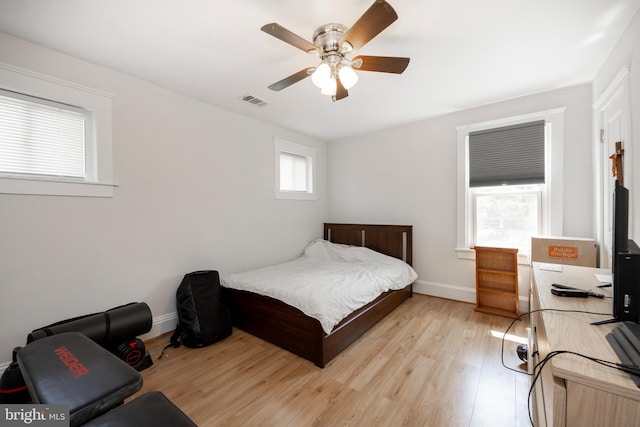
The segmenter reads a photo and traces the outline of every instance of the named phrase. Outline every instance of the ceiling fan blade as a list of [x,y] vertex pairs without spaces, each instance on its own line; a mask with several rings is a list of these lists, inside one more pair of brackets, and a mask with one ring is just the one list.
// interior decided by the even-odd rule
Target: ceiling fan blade
[[359,70],[391,73],[402,74],[410,62],[410,58],[402,57],[394,57],[374,56],[360,55],[353,58],[351,62],[353,67]]
[[376,0],[373,5],[369,8],[347,32],[343,37],[343,41],[347,41],[355,50],[358,50],[386,28],[398,18],[397,14],[393,8],[384,0]]
[[270,23],[265,25],[260,29],[264,32],[306,52],[317,51],[318,49],[315,45],[276,23]]
[[335,101],[343,99],[347,97],[348,95],[348,91],[344,87],[339,78],[337,78],[336,81],[337,84],[336,93],[332,98],[333,101]]
[[267,87],[274,91],[279,91],[309,76],[316,67],[308,67],[295,73]]

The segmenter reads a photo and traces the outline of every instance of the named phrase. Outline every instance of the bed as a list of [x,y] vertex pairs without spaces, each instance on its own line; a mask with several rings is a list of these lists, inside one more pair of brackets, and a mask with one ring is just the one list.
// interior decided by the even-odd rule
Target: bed
[[[411,283],[400,289],[387,291],[357,310],[347,315],[327,333],[318,319],[306,315],[303,311],[275,298],[244,290],[228,288],[223,277],[223,292],[224,300],[230,310],[234,326],[310,361],[322,368],[367,331],[412,295],[412,287]],[[412,265],[412,226],[324,223],[324,241],[340,244],[365,247],[385,255],[402,260],[408,264]]]

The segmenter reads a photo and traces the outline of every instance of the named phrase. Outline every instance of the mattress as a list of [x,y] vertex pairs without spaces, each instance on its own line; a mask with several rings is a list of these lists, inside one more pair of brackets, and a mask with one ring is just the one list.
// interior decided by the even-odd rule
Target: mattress
[[342,319],[354,311],[372,301],[385,291],[401,289],[415,281],[418,276],[411,266],[401,260],[379,253],[367,248],[332,243],[319,239],[310,243],[299,258],[283,263],[240,273],[226,275],[221,278],[222,286],[239,290],[247,291],[277,299],[299,309],[307,315],[319,321],[325,333],[329,334]]

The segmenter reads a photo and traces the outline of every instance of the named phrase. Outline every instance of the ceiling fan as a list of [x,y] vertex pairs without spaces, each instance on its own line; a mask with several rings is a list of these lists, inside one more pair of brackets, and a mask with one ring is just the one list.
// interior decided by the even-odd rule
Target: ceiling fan
[[380,33],[398,18],[394,9],[384,0],[376,0],[373,4],[358,20],[351,28],[335,23],[327,24],[320,27],[313,33],[313,44],[276,23],[270,23],[263,26],[260,30],[306,52],[318,55],[322,61],[319,65],[305,68],[269,86],[270,90],[279,91],[310,76],[313,83],[321,89],[321,93],[332,97],[333,102],[348,97],[348,90],[358,81],[358,76],[354,70],[382,72],[400,74],[405,70],[411,58],[359,55],[351,58],[352,53],[358,50]]

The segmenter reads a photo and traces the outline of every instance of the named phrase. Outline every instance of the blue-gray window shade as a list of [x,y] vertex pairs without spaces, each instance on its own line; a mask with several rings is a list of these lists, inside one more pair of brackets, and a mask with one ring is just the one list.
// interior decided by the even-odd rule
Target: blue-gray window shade
[[544,120],[473,132],[469,132],[469,187],[480,187],[506,185],[521,185],[545,183],[544,125]]

